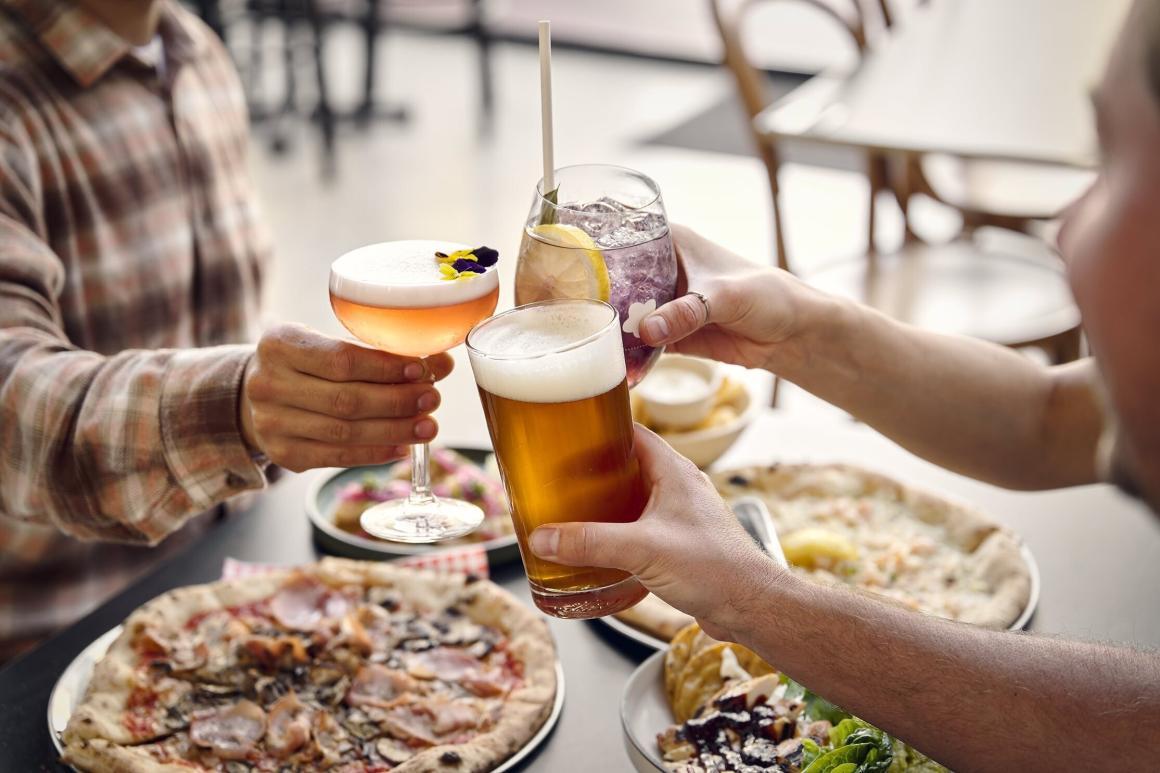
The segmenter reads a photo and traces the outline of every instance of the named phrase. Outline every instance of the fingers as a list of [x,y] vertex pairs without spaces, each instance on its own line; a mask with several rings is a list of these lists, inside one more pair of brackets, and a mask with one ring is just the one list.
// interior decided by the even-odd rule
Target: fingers
[[667,478],[681,478],[698,470],[689,460],[679,454],[657,434],[639,424],[635,424],[634,448],[646,485],[651,489]]
[[699,330],[710,322],[709,317],[712,301],[706,293],[706,301],[694,294],[687,294],[677,298],[661,307],[645,318],[640,327],[642,339],[651,346],[660,346],[686,338]]
[[380,463],[400,456],[396,447],[432,440],[439,428],[429,414],[440,405],[440,395],[432,384],[450,374],[454,361],[445,353],[423,360],[401,357],[334,339],[298,325],[281,325],[265,333],[243,378],[241,413],[242,433],[248,445],[264,452],[273,462],[295,471],[321,466],[356,466]]
[[640,525],[633,523],[565,523],[540,527],[531,534],[530,545],[534,553],[544,559],[567,565],[606,567],[619,569],[635,574],[641,571],[640,560],[651,553],[644,549]]
[[426,364],[429,379],[436,382],[440,381],[447,377],[452,371],[454,367],[454,359],[448,353],[440,353],[426,358],[422,362]]
[[387,419],[376,418],[356,420],[350,420],[285,406],[279,406],[261,412],[255,419],[255,428],[260,436],[298,438],[318,441],[331,444],[374,447],[393,445],[405,445],[432,440],[437,432],[437,424],[431,417],[424,415]]
[[299,372],[334,382],[400,383],[442,379],[451,371],[452,359],[446,354],[430,358],[428,362],[415,358],[399,356],[327,336],[300,325],[282,324],[266,332],[259,343],[259,357],[264,360],[279,363]]
[[307,411],[352,420],[379,418],[401,418],[434,411],[442,401],[438,392],[431,384],[425,382],[406,384],[375,384],[363,382],[338,383],[292,372],[259,370],[250,381],[249,389],[252,399],[260,402],[297,407]]
[[295,472],[324,467],[339,467],[346,468],[382,464],[403,458],[410,450],[405,446],[391,446],[381,445],[369,446],[341,445],[297,438],[278,437],[267,450],[267,454],[280,466]]

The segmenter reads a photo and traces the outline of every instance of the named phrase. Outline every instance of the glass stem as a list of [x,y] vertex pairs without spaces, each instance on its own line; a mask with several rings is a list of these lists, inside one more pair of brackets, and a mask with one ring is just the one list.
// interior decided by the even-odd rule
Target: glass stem
[[411,446],[411,492],[408,499],[412,503],[429,503],[435,499],[431,491],[429,464],[429,443],[422,443]]

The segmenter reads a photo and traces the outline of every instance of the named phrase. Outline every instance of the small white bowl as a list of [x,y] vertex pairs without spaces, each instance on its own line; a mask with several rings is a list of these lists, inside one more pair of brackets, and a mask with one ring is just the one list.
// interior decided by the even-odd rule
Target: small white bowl
[[657,423],[672,427],[692,427],[706,418],[713,407],[723,377],[717,363],[708,360],[678,355],[667,355],[660,358],[652,371],[635,387],[649,416]]
[[707,468],[731,448],[743,432],[763,409],[763,401],[759,399],[758,390],[750,383],[743,381],[744,395],[735,405],[738,412],[737,419],[727,424],[719,426],[685,432],[667,432],[661,435],[672,448],[701,468]]

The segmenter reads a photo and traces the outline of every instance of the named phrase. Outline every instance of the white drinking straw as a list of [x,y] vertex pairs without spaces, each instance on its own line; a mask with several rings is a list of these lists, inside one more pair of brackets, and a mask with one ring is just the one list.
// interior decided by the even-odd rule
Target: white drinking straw
[[538,23],[539,41],[540,76],[543,163],[544,167],[542,194],[547,195],[555,188],[554,177],[554,152],[552,110],[551,53],[551,40],[550,21],[541,19]]

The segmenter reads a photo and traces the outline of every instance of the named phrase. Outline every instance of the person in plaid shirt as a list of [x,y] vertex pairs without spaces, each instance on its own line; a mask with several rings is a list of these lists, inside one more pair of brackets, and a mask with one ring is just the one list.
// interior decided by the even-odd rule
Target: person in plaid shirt
[[229,54],[207,28],[174,0],[4,0],[0,5],[0,662],[79,616],[206,530],[226,499],[264,486],[269,462],[291,469],[378,463],[400,456],[406,443],[433,438],[439,396],[432,383],[451,371],[450,357],[422,361],[388,355],[286,324],[268,330],[257,344],[259,288],[268,250],[246,173],[247,125],[243,96]]

